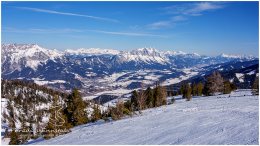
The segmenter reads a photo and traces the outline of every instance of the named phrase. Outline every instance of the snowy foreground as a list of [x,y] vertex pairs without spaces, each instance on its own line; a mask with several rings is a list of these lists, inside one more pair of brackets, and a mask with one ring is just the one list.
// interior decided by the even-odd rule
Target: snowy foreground
[[176,101],[174,104],[161,107],[154,109],[150,109],[143,111],[141,115],[137,115],[133,117],[117,121],[105,123],[100,122],[93,124],[88,124],[76,127],[72,129],[72,132],[49,140],[45,140],[32,143],[30,144],[114,144],[258,144],[259,130],[258,122],[259,100],[258,96],[251,96],[251,92],[248,90],[241,90],[232,93],[231,96],[227,95],[223,95],[207,97],[202,97],[194,98],[188,102],[181,99]]

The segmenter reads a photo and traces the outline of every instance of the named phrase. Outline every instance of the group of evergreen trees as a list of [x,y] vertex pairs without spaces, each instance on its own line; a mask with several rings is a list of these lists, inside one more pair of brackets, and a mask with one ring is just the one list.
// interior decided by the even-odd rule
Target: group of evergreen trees
[[216,93],[230,94],[231,92],[232,91],[237,89],[237,87],[232,83],[228,80],[224,80],[220,73],[218,72],[213,72],[209,77],[208,75],[203,91],[204,95],[208,96],[213,95]]
[[[46,139],[54,137],[58,135],[67,133],[68,129],[69,129],[75,126],[88,123],[90,121],[88,118],[88,114],[86,110],[87,106],[88,108],[89,103],[85,102],[82,98],[79,91],[76,89],[74,89],[71,94],[69,94],[65,100],[65,102],[63,105],[60,101],[59,103],[57,95],[54,99],[53,106],[51,107],[58,107],[58,109],[50,109],[50,115],[51,113],[50,119],[45,129],[46,129],[44,134],[43,134]],[[57,110],[59,110],[59,113],[57,113]],[[56,119],[53,122],[52,119]],[[57,130],[61,130],[58,133]],[[94,112],[92,113],[95,113],[95,109]]]
[[88,122],[87,113],[85,110],[87,106],[87,103],[83,101],[83,100],[78,90],[76,89],[75,89],[71,92],[73,93],[69,95],[66,101],[65,115],[66,113],[68,120],[68,121],[71,125],[75,126],[83,124]]
[[130,115],[130,110],[132,109],[129,109],[126,107],[124,102],[120,100],[116,103],[116,106],[114,107],[109,108],[108,112],[108,116],[112,116],[110,117],[114,120],[118,120],[122,118],[123,116],[127,114]]
[[[34,131],[39,131],[39,129],[43,129],[45,126],[43,121],[43,117],[46,117],[50,112],[49,110],[44,108],[42,105],[46,105],[52,102],[52,97],[57,96],[61,98],[65,98],[67,94],[57,91],[48,88],[43,86],[40,86],[34,83],[17,80],[2,80],[1,87],[1,96],[2,100],[6,102],[6,108],[2,112],[3,122],[8,123],[9,128],[13,130],[9,134],[8,129],[5,134],[11,138],[10,144],[21,144],[32,138],[36,138],[41,133],[37,133]],[[19,126],[16,124],[20,122]]]
[[[182,84],[179,90],[179,93],[184,96],[182,97],[188,100],[187,101],[191,100],[192,96],[203,96],[201,95],[209,96],[214,95],[217,93],[230,94],[231,92],[232,91],[237,89],[237,87],[232,83],[228,80],[224,80],[220,73],[218,72],[213,72],[211,75],[206,78],[206,82],[204,84],[200,82],[196,84],[196,83],[189,84],[188,82]],[[259,77],[257,76],[254,81],[252,85],[252,94],[255,95],[259,95]]]
[[179,91],[180,94],[184,96],[182,97],[188,100],[187,101],[191,100],[192,96],[203,96],[201,95],[209,96],[213,95],[217,93],[230,94],[231,92],[232,91],[236,89],[236,87],[234,84],[227,80],[225,81],[219,72],[213,72],[211,75],[206,78],[206,82],[203,84],[202,82],[189,84],[188,82],[182,84]]
[[135,89],[135,92],[134,90],[131,99],[131,103],[133,107],[133,109],[137,111],[141,111],[141,110],[149,108],[158,107],[166,104],[166,98],[167,94],[166,89],[158,84],[157,84],[155,88],[153,89],[150,88],[152,87],[149,87],[145,90],[140,90],[138,93]]
[[109,108],[108,113],[108,115],[112,117],[113,120],[117,120],[121,118],[125,115],[130,115],[130,116],[136,112],[134,111],[142,112],[140,111],[149,108],[158,107],[166,104],[167,103],[166,99],[167,93],[166,94],[166,89],[158,84],[153,89],[150,87],[149,86],[146,90],[142,89],[138,91],[136,90],[135,89],[132,93],[131,100],[125,101],[127,102],[119,101],[118,101],[115,107],[113,107]]
[[[94,122],[100,119],[108,120],[111,116],[115,120],[119,119],[125,115],[131,115],[132,109],[138,109],[135,107],[127,105],[128,102],[124,103],[123,101],[118,102],[115,107],[109,107],[107,111],[101,111],[99,104],[92,102],[83,101],[79,91],[75,88],[72,93],[61,99],[61,97],[56,95],[52,97],[50,101],[51,105],[49,110],[47,111],[50,115],[49,120],[45,127],[39,127],[38,129],[42,128],[44,131],[37,133],[31,132],[31,129],[33,131],[32,125],[35,124],[35,121],[29,121],[26,119],[24,119],[22,129],[17,130],[14,122],[16,118],[14,113],[13,106],[13,102],[8,101],[8,105],[9,116],[6,118],[12,128],[12,132],[8,134],[11,139],[10,144],[22,144],[31,138],[37,138],[37,136],[42,135],[46,139],[48,139],[69,132],[69,129],[75,126],[88,123],[89,122]],[[27,128],[30,127],[30,132],[25,132],[20,132]],[[93,109],[91,114],[86,112],[88,108]],[[28,134],[32,134],[25,138],[23,137]],[[139,99],[140,96],[136,97]],[[140,103],[139,101],[137,105]],[[133,103],[130,104],[133,105]],[[29,122],[29,126],[28,125]]]
[[[78,90],[77,89],[73,90],[71,94],[64,93],[42,86],[33,83],[16,80],[2,80],[1,89],[2,89],[1,98],[6,101],[6,108],[3,112],[3,122],[8,123],[9,127],[13,131],[9,132],[7,129],[5,135],[11,138],[10,144],[22,144],[26,142],[30,139],[38,138],[36,137],[41,136],[47,139],[61,134],[67,133],[71,127],[86,123],[89,121],[88,116],[86,110],[88,103],[83,101]],[[49,121],[47,124],[43,121],[43,117],[49,117]],[[49,109],[43,108],[42,104],[43,105],[48,105]],[[21,122],[20,126],[16,125]]]

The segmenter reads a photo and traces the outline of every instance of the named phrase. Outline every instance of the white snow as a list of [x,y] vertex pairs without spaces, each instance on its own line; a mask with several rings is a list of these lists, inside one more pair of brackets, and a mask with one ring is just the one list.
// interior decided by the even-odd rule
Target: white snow
[[166,51],[162,53],[166,54],[164,55],[185,55],[188,54],[182,51]]
[[107,54],[116,55],[120,53],[120,51],[111,49],[107,49],[93,48],[85,49],[87,48],[81,48],[79,49],[73,50],[71,49],[65,50],[65,53],[69,54],[80,55],[84,54],[93,55],[98,55]]
[[123,51],[119,54],[118,55],[119,59],[122,63],[125,62],[136,62],[137,64],[141,63],[145,63],[149,64],[152,63],[165,64],[169,63],[167,58],[165,57],[163,53],[153,48],[139,48],[134,50],[128,51]]
[[[53,49],[46,49],[35,44],[2,44],[2,51],[1,49],[2,57],[2,62],[6,62],[6,61],[11,63],[11,70],[7,72],[9,73],[12,71],[16,70],[20,71],[24,66],[32,68],[33,70],[37,70],[38,66],[44,64],[51,59],[54,63],[56,58],[62,58],[66,55],[84,55],[88,56],[97,55],[116,55],[116,61],[120,63],[129,62],[134,62],[136,65],[144,63],[146,64],[150,64],[154,63],[164,65],[172,64],[170,60],[169,56],[175,57],[179,56],[183,58],[208,58],[200,55],[196,53],[187,53],[180,51],[160,51],[156,49],[152,48],[141,48],[129,51],[122,51],[111,49],[90,48],[88,49],[84,48],[76,49],[69,49],[64,51],[60,51]],[[229,55],[223,54],[219,56],[221,57],[228,58],[253,59],[253,56],[237,55]],[[208,63],[197,65],[201,67],[206,65]],[[99,63],[103,62],[97,58]],[[78,65],[83,62],[77,62]],[[84,59],[86,62],[87,60],[85,57]],[[93,75],[88,75],[91,76]]]
[[167,80],[163,82],[162,85],[164,86],[178,83],[184,80],[186,80],[198,74],[199,72],[194,71],[191,69],[183,69],[183,72],[187,74],[183,75],[182,75],[177,78],[175,78],[165,79]]
[[232,83],[233,83],[234,79],[234,78],[228,80]]
[[[127,93],[119,91],[123,88],[126,89],[131,83],[136,82],[141,82],[146,85],[151,85],[161,77],[163,75],[155,75],[155,72],[159,72],[163,73],[168,71],[150,70],[140,70],[138,71],[127,71],[118,73],[114,73],[110,75],[107,75],[103,77],[95,77],[94,84],[98,86],[99,89],[103,89],[95,92],[98,93],[100,93],[100,91],[105,91],[105,92],[109,91],[121,93]],[[81,81],[83,81],[85,86],[87,87],[88,85],[93,84],[93,79],[85,79]],[[95,96],[89,95],[91,99],[92,98],[97,97]],[[134,77],[137,79],[132,79]],[[144,80],[142,80],[140,79],[144,78]]]
[[73,128],[71,133],[59,136],[55,138],[38,142],[32,144],[42,144],[47,145],[54,144],[59,145],[86,144],[90,145],[99,144],[151,144],[207,144],[205,145],[216,144],[220,145],[225,144],[238,144],[242,145],[247,144],[253,144],[258,145],[259,131],[259,96],[251,96],[251,90],[239,90],[231,94],[224,95],[205,97],[195,97],[189,102],[182,99],[176,100],[174,104],[160,107],[143,111],[141,115],[136,115],[133,117],[111,122],[104,123],[100,122],[95,124],[87,124]]
[[129,93],[133,90],[125,89],[120,88],[120,89],[111,90],[107,91],[99,92],[93,95],[83,97],[83,99],[88,100],[90,100],[104,94],[107,95],[111,95],[120,96],[127,93]]
[[46,81],[42,79],[38,78],[32,78],[36,84],[41,85],[51,84],[62,83],[66,83],[66,81],[62,80],[56,80]]
[[255,74],[256,71],[254,69],[252,72],[251,70],[248,74],[247,72],[247,75],[251,75]]
[[236,75],[237,79],[241,82],[244,82],[244,74],[240,73],[236,73]]
[[247,59],[253,59],[254,58],[253,55],[244,55],[246,54],[242,55],[229,54],[222,53],[222,54],[218,56],[220,57],[227,58],[240,59],[246,58]]
[[90,77],[94,77],[98,74],[92,72],[88,72],[87,70],[86,75],[86,76]]
[[2,54],[4,54],[7,56],[3,58],[5,58],[8,56],[11,60],[11,64],[16,64],[20,63],[22,59],[26,59],[25,62],[25,66],[33,69],[36,70],[38,66],[42,63],[44,63],[49,59],[54,59],[63,56],[63,53],[56,50],[52,50],[43,48],[35,44],[3,44],[2,47]]
[[240,55],[228,54],[226,54],[222,53],[220,56],[220,57],[227,58],[242,58],[244,56]]
[[9,138],[2,138],[1,141],[1,145],[9,145],[9,143],[11,139]]

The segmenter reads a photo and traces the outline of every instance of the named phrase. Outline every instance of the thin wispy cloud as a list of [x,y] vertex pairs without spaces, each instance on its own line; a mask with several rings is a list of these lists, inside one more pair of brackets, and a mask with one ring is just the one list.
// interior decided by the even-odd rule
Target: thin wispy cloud
[[128,32],[110,31],[100,30],[82,29],[72,29],[68,28],[64,29],[45,29],[39,28],[21,29],[7,27],[2,28],[3,32],[21,33],[27,33],[44,34],[63,34],[82,33],[90,32],[106,34],[114,35],[127,36],[145,37],[155,37],[166,38],[167,36],[155,34],[147,33],[132,32]]
[[77,29],[71,29],[67,28],[63,29],[48,29],[38,28],[22,29],[15,28],[9,27],[3,27],[2,30],[4,32],[20,33],[29,33],[44,34],[52,34],[67,33],[77,33],[82,32],[81,30]]
[[139,36],[154,37],[166,37],[168,36],[160,35],[153,34],[147,33],[140,33],[126,32],[120,32],[110,31],[96,30],[88,30],[90,31],[99,33],[108,34],[116,35],[129,36]]
[[215,10],[224,8],[224,7],[223,3],[217,2],[198,2],[194,3],[190,3],[178,5],[171,6],[165,7],[160,10],[162,10],[167,14],[169,15],[170,13],[170,17],[166,20],[161,20],[147,25],[148,28],[151,29],[157,29],[173,27],[175,24],[179,22],[188,20],[189,17],[195,16],[199,16],[203,15],[204,12],[213,11]]
[[179,5],[176,5],[163,8],[161,9],[170,14],[186,15],[191,16],[199,16],[203,14],[203,12],[216,10],[219,9],[224,8],[224,7],[223,3],[217,2],[198,2],[194,3],[191,3]]
[[166,20],[164,21],[158,21],[147,25],[148,28],[150,29],[154,29],[167,28],[172,26],[174,25],[170,22],[172,21]]
[[71,16],[82,17],[92,19],[103,21],[115,22],[119,22],[118,20],[109,18],[101,17],[94,16],[90,15],[80,14],[67,12],[63,12],[51,10],[45,9],[36,8],[28,7],[12,7],[15,8],[25,10],[36,12],[46,13],[53,14],[62,15]]
[[177,22],[179,22],[187,20],[187,18],[183,16],[174,16],[168,19],[169,20],[158,21],[147,25],[149,29],[155,29],[166,28],[170,28],[174,26]]

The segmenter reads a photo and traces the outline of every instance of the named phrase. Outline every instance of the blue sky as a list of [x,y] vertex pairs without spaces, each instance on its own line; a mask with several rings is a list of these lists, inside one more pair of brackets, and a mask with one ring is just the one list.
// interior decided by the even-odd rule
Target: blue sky
[[35,43],[46,48],[64,50],[62,49],[91,48],[106,48],[122,50],[126,50],[144,47],[153,47],[159,50],[180,50],[186,52],[194,52],[206,55],[217,55],[221,53],[234,54],[251,54],[258,57],[258,34],[259,30],[258,2],[2,2],[2,43]]

